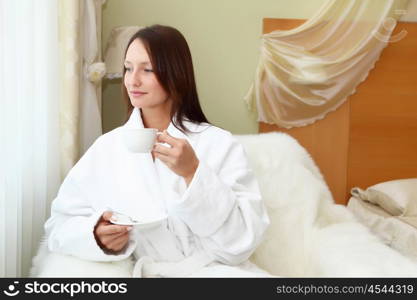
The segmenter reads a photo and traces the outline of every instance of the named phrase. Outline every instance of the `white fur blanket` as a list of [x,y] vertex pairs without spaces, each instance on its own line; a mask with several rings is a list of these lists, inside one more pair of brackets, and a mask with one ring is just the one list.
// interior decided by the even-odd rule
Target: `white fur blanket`
[[[282,133],[270,133],[266,134],[237,136],[244,146],[249,157],[250,162],[259,182],[263,198],[267,206],[271,223],[264,240],[252,256],[251,260],[264,269],[275,275],[289,277],[417,277],[417,265],[399,253],[385,245],[365,227],[360,224],[344,206],[334,204],[331,195],[317,167],[307,152],[291,137]],[[46,277],[130,277],[133,265],[132,260],[109,263],[102,263],[83,261],[76,258],[48,252],[45,242],[42,242],[37,255],[33,261],[31,276]]]
[[257,249],[252,258],[255,263],[274,274],[283,276],[340,277],[385,277],[408,276],[417,277],[417,265],[407,258],[385,245],[365,227],[360,224],[345,206],[334,204],[331,194],[320,172],[308,153],[291,137],[282,133],[270,133],[266,134],[238,137],[245,147],[260,185],[263,198],[267,206],[272,223],[267,232],[265,240]]

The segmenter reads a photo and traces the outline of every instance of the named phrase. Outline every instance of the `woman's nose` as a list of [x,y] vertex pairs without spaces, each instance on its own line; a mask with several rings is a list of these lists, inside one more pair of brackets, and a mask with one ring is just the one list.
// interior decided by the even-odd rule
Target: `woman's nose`
[[142,81],[141,80],[139,74],[135,72],[135,73],[130,74],[128,79],[128,83],[131,85],[136,86],[140,86]]

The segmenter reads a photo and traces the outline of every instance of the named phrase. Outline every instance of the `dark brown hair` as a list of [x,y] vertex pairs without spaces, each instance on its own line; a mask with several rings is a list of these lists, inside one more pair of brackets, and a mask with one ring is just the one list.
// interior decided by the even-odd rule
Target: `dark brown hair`
[[[185,133],[190,131],[183,124],[184,119],[198,124],[204,122],[209,123],[201,108],[197,92],[191,54],[187,43],[183,35],[177,29],[167,26],[157,25],[143,28],[134,34],[129,41],[125,51],[125,57],[129,46],[135,39],[140,39],[148,53],[155,74],[157,79],[167,94],[173,101],[170,115],[171,121],[176,128]],[[127,105],[127,119],[134,108],[130,101],[125,85],[122,83],[122,95]],[[123,66],[123,79],[127,69]]]

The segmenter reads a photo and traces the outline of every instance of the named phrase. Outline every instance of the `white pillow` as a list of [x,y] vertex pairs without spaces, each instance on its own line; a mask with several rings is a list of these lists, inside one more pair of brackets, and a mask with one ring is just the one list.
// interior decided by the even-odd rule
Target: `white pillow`
[[417,216],[417,178],[411,178],[407,179],[402,179],[389,181],[380,183],[367,188],[365,191],[357,187],[352,188],[351,193],[354,197],[370,202],[379,206],[389,213],[394,216]]

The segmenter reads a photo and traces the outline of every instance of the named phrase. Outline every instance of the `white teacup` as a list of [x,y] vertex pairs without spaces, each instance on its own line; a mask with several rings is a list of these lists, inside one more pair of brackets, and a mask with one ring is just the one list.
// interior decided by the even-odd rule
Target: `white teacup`
[[125,145],[130,152],[139,153],[146,153],[151,151],[153,146],[155,143],[158,130],[153,128],[123,128],[122,133],[123,141]]

